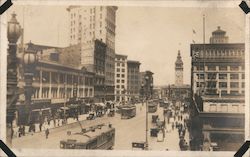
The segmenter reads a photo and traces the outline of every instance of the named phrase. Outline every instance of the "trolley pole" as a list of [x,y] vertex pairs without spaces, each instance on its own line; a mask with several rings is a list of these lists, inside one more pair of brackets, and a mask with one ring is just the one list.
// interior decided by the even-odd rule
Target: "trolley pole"
[[148,150],[148,101],[146,97],[146,141],[145,150]]
[[66,81],[64,84],[64,122],[66,125],[66,100],[67,102],[66,93]]
[[[151,98],[152,94],[152,90],[153,86],[152,79],[149,78],[149,76],[145,76],[145,83],[146,84],[142,83],[141,88],[141,93],[144,100],[145,98],[146,102],[146,106],[145,104],[146,110],[146,121],[145,119],[146,125],[146,132],[145,139],[146,137],[145,141],[144,150],[148,150],[148,100]],[[142,103],[143,105],[143,102]]]

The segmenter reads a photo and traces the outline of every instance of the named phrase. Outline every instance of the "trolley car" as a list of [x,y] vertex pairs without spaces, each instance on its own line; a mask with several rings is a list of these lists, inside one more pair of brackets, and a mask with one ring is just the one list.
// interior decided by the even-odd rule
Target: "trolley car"
[[97,127],[92,127],[90,130],[86,131],[86,129],[83,129],[83,131],[79,133],[77,133],[71,134],[69,131],[68,136],[68,138],[60,141],[60,148],[63,149],[98,149],[105,150],[112,149],[113,145],[114,147],[115,137],[115,128],[113,128],[110,124],[109,126],[105,125],[100,125]]
[[132,105],[133,106],[126,106],[128,105],[124,106],[121,108],[121,119],[128,119],[136,116],[136,106]]
[[149,103],[148,106],[148,112],[151,113],[155,113],[157,110],[157,104],[153,103]]
[[51,109],[49,108],[45,108],[43,109],[36,109],[31,111],[29,115],[29,123],[38,123],[42,121],[44,121],[45,117],[50,118],[51,116]]
[[161,101],[160,103],[160,107],[166,108],[170,106],[170,102],[165,100],[166,101]]

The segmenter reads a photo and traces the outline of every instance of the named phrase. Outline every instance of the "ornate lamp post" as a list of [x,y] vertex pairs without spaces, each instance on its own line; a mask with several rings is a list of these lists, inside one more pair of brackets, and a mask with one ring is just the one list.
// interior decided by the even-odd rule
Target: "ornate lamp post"
[[105,84],[103,87],[104,96],[104,100],[101,100],[105,102],[103,103],[106,103],[106,98],[107,86]]
[[64,111],[63,109],[64,113],[64,118],[63,123],[66,124],[66,108],[67,96],[66,91],[67,93],[66,89],[68,89],[66,87],[67,83],[66,85],[66,81],[65,79],[64,86]]
[[125,105],[126,99],[126,89],[124,87],[121,92],[122,94],[122,101]]
[[[24,86],[25,96],[25,103],[27,118],[29,117],[30,109],[30,105],[32,104],[31,99],[32,96],[34,91],[33,90],[32,84],[33,82],[33,78],[35,73],[35,69],[37,61],[37,57],[36,52],[29,49],[29,45],[26,51],[25,49],[24,57],[23,55],[24,72],[25,88]],[[27,119],[26,121],[27,123],[29,119]]]
[[148,150],[148,100],[151,98],[152,94],[153,85],[151,81],[150,81],[148,76],[145,76],[145,84],[142,83],[141,87],[142,91],[142,95],[146,100],[146,137],[145,135],[146,139],[146,143],[144,149],[147,150]]
[[17,44],[16,44],[21,34],[21,28],[16,18],[16,14],[14,13],[13,12],[12,17],[8,23],[7,32],[7,36],[9,43],[8,53],[7,60],[7,119],[6,117],[7,122],[7,126],[6,130],[7,132],[6,139],[7,145],[11,146],[12,142],[13,130],[13,126],[12,124],[15,117],[16,106],[17,98],[18,100],[17,73],[17,57],[16,53],[17,49]]

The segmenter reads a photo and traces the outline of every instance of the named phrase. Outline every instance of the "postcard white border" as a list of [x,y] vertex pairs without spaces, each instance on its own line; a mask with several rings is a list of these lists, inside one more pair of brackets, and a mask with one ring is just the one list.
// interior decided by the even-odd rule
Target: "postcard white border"
[[[17,0],[13,1],[14,5],[73,5],[104,5],[127,6],[135,6],[168,7],[179,7],[177,8],[183,7],[216,8],[237,8],[241,1],[230,1],[232,0],[225,1],[221,0],[215,1],[206,0],[208,1],[187,1],[183,1],[145,0],[87,0],[77,0],[79,1],[71,0]],[[127,157],[149,157],[167,156],[186,157],[190,156],[195,157],[220,157],[233,156],[235,152],[206,152],[184,151],[132,151],[128,150],[124,151],[120,150],[107,151],[93,150],[90,151],[86,150],[66,150],[38,149],[12,149],[17,156],[37,156],[37,157],[41,156],[45,157],[54,156],[78,156],[97,157],[95,156],[110,157],[120,156]],[[1,41],[0,46],[0,55],[1,59],[0,66],[0,75],[1,73],[0,82],[1,86],[0,91],[0,98],[1,102],[0,109],[1,110],[0,117],[0,136],[5,142],[6,132],[6,128],[5,124],[6,118],[6,78],[7,74],[6,70],[7,56],[7,28],[6,30],[7,23],[6,19],[6,14],[2,14],[0,18],[1,23],[0,32]],[[249,53],[249,43],[250,39],[249,30],[249,25],[250,23],[249,16],[246,16],[245,21],[246,34],[245,35],[245,43],[246,71],[246,75],[245,106],[245,138],[250,140],[249,127],[249,115],[250,111],[249,104],[249,98],[250,94],[249,89],[249,62],[250,58]]]

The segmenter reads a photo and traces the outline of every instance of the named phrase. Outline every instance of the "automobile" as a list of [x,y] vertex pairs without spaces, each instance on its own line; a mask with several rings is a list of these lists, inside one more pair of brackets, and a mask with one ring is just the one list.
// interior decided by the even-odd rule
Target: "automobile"
[[152,123],[156,123],[159,116],[157,115],[152,115]]
[[88,114],[87,120],[91,120],[95,119],[95,117],[94,113],[89,113],[89,116]]
[[136,109],[135,105],[125,105],[120,109],[121,111],[121,119],[128,119],[132,118],[136,116]]
[[183,137],[180,137],[179,146],[182,152],[183,151],[188,150],[188,145],[186,141]]
[[112,108],[108,114],[109,117],[113,117],[115,114],[115,110],[113,109]]
[[219,147],[217,143],[215,142],[211,142],[210,146],[211,146],[213,151],[218,151],[219,149]]
[[153,137],[157,137],[158,131],[159,133],[159,128],[155,127],[157,128],[151,128],[150,131],[150,136]]
[[100,117],[104,116],[104,113],[102,111],[98,111],[96,115],[96,117]]

